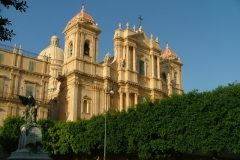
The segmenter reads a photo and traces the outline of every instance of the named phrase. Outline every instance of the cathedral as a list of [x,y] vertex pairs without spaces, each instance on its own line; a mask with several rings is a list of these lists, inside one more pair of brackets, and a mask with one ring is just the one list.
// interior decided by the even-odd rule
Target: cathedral
[[180,94],[183,92],[182,83],[182,75],[181,70],[182,64],[179,57],[166,44],[166,48],[163,52],[159,43],[158,38],[154,39],[152,35],[149,38],[145,33],[142,25],[137,28],[134,26],[131,30],[128,22],[124,28],[120,23],[113,36],[114,46],[114,56],[111,57],[110,53],[106,54],[102,62],[98,63],[98,38],[101,31],[93,19],[82,6],[81,11],[70,20],[63,31],[64,37],[64,50],[59,47],[59,38],[56,36],[51,37],[49,46],[43,50],[40,54],[35,57],[20,48],[0,45],[0,127],[2,124],[2,120],[8,115],[22,115],[24,111],[24,107],[18,98],[18,95],[28,96],[33,95],[37,101],[38,109],[38,118],[45,118],[50,117],[57,120],[75,121],[79,118],[89,119],[92,115],[96,115],[104,112],[110,108],[118,110],[126,110],[130,107],[147,99],[161,99],[172,94]]

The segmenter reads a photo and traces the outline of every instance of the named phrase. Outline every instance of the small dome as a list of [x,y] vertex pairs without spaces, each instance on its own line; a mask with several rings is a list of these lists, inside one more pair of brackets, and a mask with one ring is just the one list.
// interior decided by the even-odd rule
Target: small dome
[[172,51],[169,49],[168,44],[167,42],[166,44],[166,49],[162,52],[161,57],[163,59],[177,59],[178,58],[176,54]]
[[93,23],[94,21],[94,19],[88,14],[86,12],[84,8],[84,5],[82,5],[82,10],[76,15],[71,19],[71,22],[88,22]]
[[45,56],[50,57],[51,62],[53,60],[63,61],[64,59],[63,51],[59,46],[59,38],[56,36],[52,36],[51,39],[51,44],[46,48],[42,51],[40,53],[38,57],[38,59],[43,59]]

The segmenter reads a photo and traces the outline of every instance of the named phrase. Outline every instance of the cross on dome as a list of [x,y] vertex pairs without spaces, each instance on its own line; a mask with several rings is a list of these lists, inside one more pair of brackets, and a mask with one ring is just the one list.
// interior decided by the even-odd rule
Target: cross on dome
[[82,11],[85,11],[84,6],[84,2],[82,5]]
[[169,46],[167,42],[166,43],[166,47],[165,51],[162,52],[161,57],[163,59],[177,59],[178,58],[176,54],[171,50],[170,51]]
[[143,20],[141,16],[141,15],[138,17],[140,21],[140,26],[142,26],[142,20]]
[[168,42],[166,42],[166,49],[170,48],[168,46]]

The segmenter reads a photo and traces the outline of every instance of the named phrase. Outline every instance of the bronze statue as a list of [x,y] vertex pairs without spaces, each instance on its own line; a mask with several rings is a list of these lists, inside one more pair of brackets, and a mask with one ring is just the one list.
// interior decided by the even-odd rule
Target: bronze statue
[[36,124],[37,110],[38,106],[37,108],[36,102],[33,96],[31,95],[27,97],[21,96],[19,96],[19,98],[22,102],[22,104],[26,106],[26,107],[23,118],[24,118],[25,122],[25,124]]

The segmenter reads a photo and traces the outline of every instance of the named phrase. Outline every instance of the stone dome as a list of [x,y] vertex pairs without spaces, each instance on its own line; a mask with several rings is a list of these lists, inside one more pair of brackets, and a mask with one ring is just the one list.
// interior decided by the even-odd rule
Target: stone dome
[[59,47],[59,39],[58,37],[54,35],[54,36],[51,37],[51,42],[49,46],[42,51],[40,53],[38,57],[38,59],[43,59],[45,56],[50,57],[51,63],[53,59],[54,60],[61,61],[63,62],[64,58],[63,50]]
[[161,57],[163,59],[178,59],[177,55],[171,50],[169,49],[168,44],[167,42],[166,47],[166,49],[162,52]]
[[76,15],[72,18],[70,22],[87,22],[94,23],[94,19],[88,14],[86,12],[84,8],[84,5],[82,5],[82,10]]

